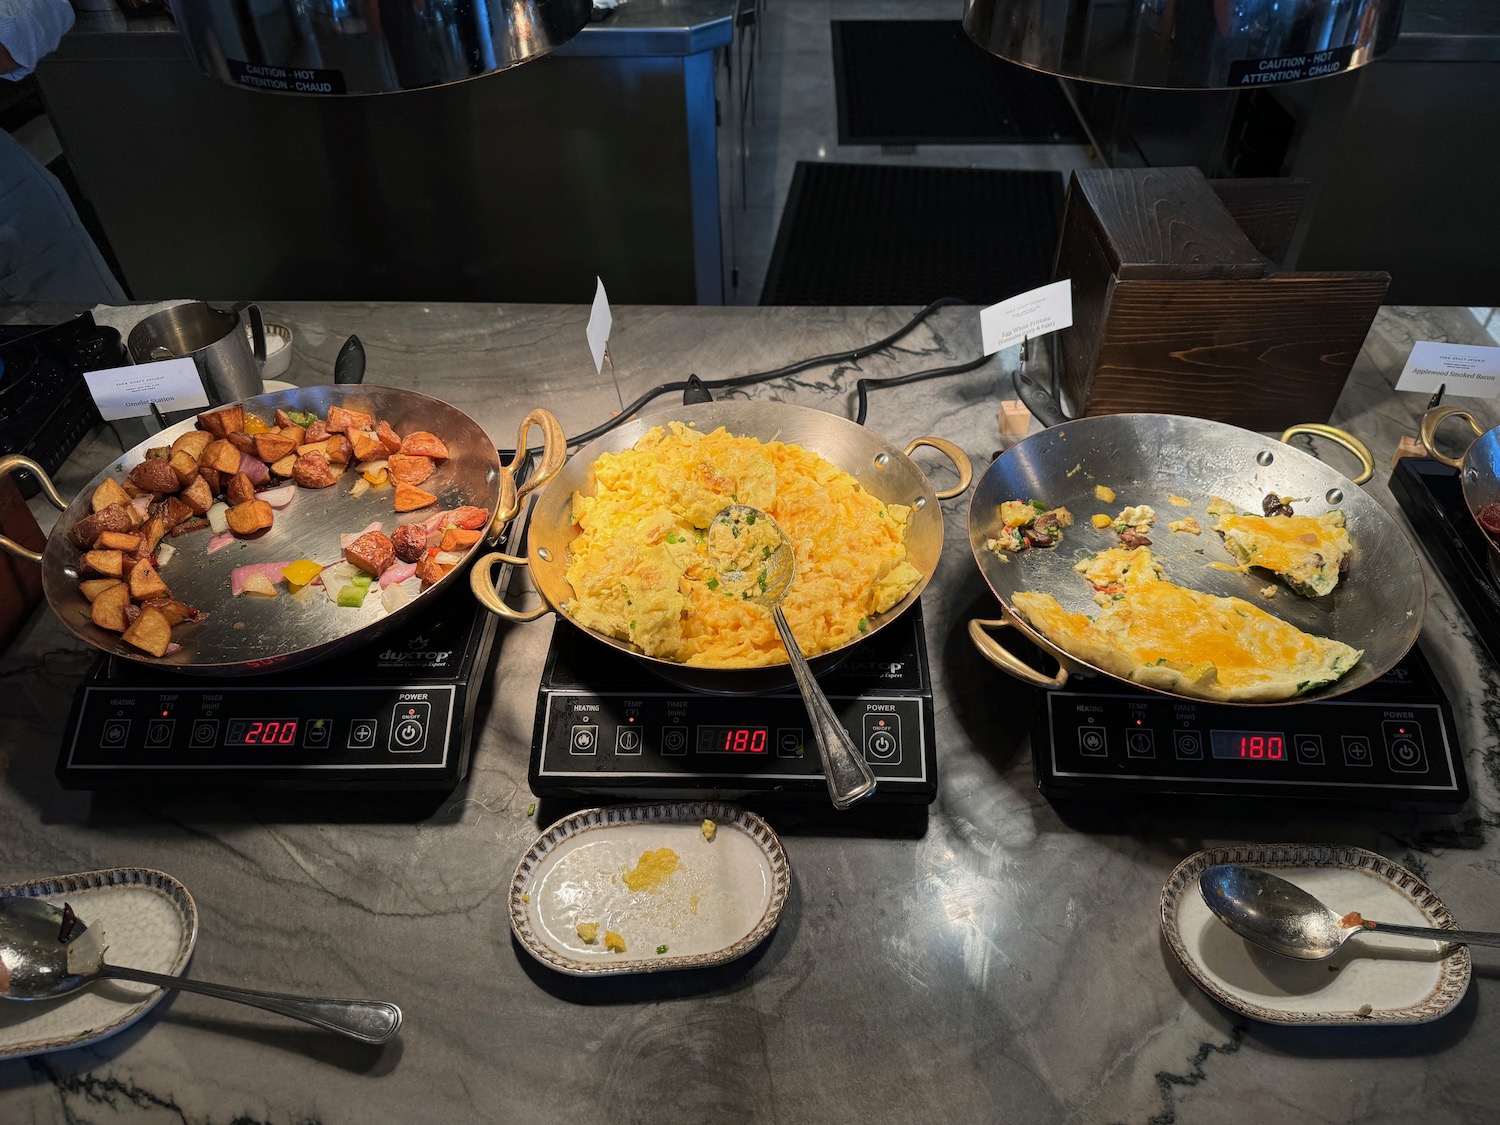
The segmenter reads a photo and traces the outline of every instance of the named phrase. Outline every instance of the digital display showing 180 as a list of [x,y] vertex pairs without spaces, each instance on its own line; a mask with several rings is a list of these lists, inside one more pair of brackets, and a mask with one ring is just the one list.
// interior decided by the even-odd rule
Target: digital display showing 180
[[1288,761],[1285,738],[1282,732],[1231,730],[1223,731],[1215,730],[1210,732],[1212,755],[1215,759],[1270,761]]
[[769,729],[765,727],[723,726],[703,726],[698,728],[698,752],[705,754],[738,754],[763,755],[768,752]]
[[295,744],[299,726],[299,719],[258,719],[236,718],[228,720],[225,741],[225,747],[280,746],[291,746]]

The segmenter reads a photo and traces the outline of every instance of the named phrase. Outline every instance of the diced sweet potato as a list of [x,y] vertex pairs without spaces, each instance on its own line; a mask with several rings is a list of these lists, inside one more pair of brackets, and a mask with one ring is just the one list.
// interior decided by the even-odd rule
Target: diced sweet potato
[[396,512],[409,512],[428,506],[436,501],[435,495],[419,488],[402,482],[396,482],[394,505]]
[[391,476],[395,481],[412,485],[420,485],[436,471],[436,462],[429,457],[402,453],[389,455],[388,463]]
[[132,604],[129,588],[124,582],[117,582],[112,586],[107,588],[97,594],[91,604],[91,620],[98,626],[116,632],[123,632],[128,626],[126,608]]
[[254,440],[254,455],[269,464],[279,460],[296,449],[296,443],[291,438],[279,433],[264,433],[256,436]]
[[200,473],[186,486],[180,494],[181,498],[195,516],[202,516],[214,502],[213,493]]
[[189,505],[177,496],[168,496],[150,506],[149,510],[151,515],[161,519],[166,530],[170,530],[189,518],[194,514]]
[[403,441],[386,420],[380,420],[376,429],[376,435],[389,453],[399,452]]
[[445,459],[449,457],[449,450],[439,437],[427,431],[416,431],[406,437],[403,441],[399,452],[416,456],[424,456],[436,459]]
[[262,500],[253,499],[230,507],[226,513],[226,517],[230,530],[241,536],[250,535],[270,527],[274,519],[274,512],[269,503]]
[[206,446],[200,459],[200,466],[206,466],[230,475],[238,471],[241,460],[241,452],[229,441],[220,439],[212,442]]
[[80,592],[91,602],[97,598],[99,594],[112,587],[120,584],[120,579],[107,578],[88,579],[79,583]]
[[139,552],[141,545],[141,538],[139,534],[106,531],[102,533],[94,543],[94,550],[119,550],[123,552]]
[[226,438],[229,433],[242,432],[244,428],[244,410],[242,405],[234,405],[216,411],[200,414],[197,419],[199,427],[219,439]]
[[113,504],[128,506],[132,498],[115,478],[106,478],[95,490],[91,498],[91,511],[96,513]]
[[148,559],[140,559],[129,571],[129,585],[131,596],[135,599],[143,601],[150,598],[170,597],[170,590]]
[[180,436],[172,443],[172,452],[185,452],[196,460],[200,458],[205,447],[214,439],[214,435],[200,429],[191,431]]
[[316,449],[298,457],[291,474],[298,484],[308,488],[325,488],[337,482],[338,474],[331,468],[326,454]]
[[276,461],[269,466],[272,473],[284,478],[292,476],[298,459],[296,453],[291,453]]
[[231,505],[237,505],[245,503],[255,498],[255,488],[253,483],[245,473],[237,471],[226,486],[225,495],[226,501]]
[[346,465],[353,459],[352,443],[342,434],[335,434],[326,439],[325,445],[327,458],[331,464]]
[[378,531],[372,531],[360,535],[346,547],[344,553],[346,561],[365,572],[378,577],[396,561],[395,551],[391,538]]
[[141,537],[142,551],[147,554],[154,553],[161,539],[169,529],[161,516],[151,516],[142,526],[139,533]]
[[425,590],[438,581],[445,574],[447,569],[436,563],[434,557],[429,554],[416,564],[415,574],[421,581],[421,588]]
[[179,490],[198,477],[198,461],[184,451],[179,451],[172,454],[169,463],[177,477]]
[[450,527],[445,530],[439,546],[440,551],[463,551],[480,539],[482,534],[480,531]]
[[367,430],[376,423],[373,415],[347,409],[336,405],[329,408],[326,425],[330,433],[345,433],[351,430]]
[[130,480],[146,492],[163,495],[176,492],[181,488],[181,482],[169,461],[161,458],[148,458],[131,470]]
[[373,433],[365,430],[357,430],[346,433],[352,444],[355,461],[362,462],[374,460],[386,457],[389,452],[386,448]]
[[128,532],[134,529],[135,523],[126,507],[121,505],[111,505],[81,520],[69,530],[69,539],[80,549],[89,549],[101,534],[107,531]]
[[171,642],[171,625],[163,613],[155,608],[144,607],[135,621],[124,631],[122,639],[127,643],[155,657],[163,656]]
[[123,551],[111,549],[89,550],[83,554],[81,560],[84,567],[98,574],[120,579],[124,576],[123,559]]

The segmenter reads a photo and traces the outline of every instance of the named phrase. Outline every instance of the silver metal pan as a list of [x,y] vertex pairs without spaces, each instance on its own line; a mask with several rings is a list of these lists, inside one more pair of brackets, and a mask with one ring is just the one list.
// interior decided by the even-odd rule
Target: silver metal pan
[[[208,528],[169,539],[177,554],[160,571],[174,598],[207,613],[205,621],[176,625],[172,639],[182,647],[158,659],[124,644],[120,637],[91,623],[88,602],[79,591],[79,550],[68,537],[68,529],[90,513],[92,493],[108,477],[122,479],[154,448],[164,446],[197,426],[194,418],[169,427],[109,463],[68,505],[37,464],[19,456],[0,457],[0,474],[24,467],[38,474],[51,501],[63,510],[40,556],[5,540],[5,549],[41,563],[44,590],[50,607],[69,630],[88,643],[119,658],[198,675],[237,676],[284,670],[335,656],[367,642],[401,620],[421,614],[435,596],[464,579],[464,571],[476,556],[493,546],[518,503],[518,495],[544,484],[566,456],[561,428],[530,416],[522,426],[521,447],[529,424],[541,424],[549,446],[533,475],[518,487],[485,430],[470,416],[441,400],[410,390],[355,384],[295,388],[242,400],[246,410],[270,421],[277,408],[312,412],[323,418],[333,404],[372,414],[404,434],[420,429],[434,433],[445,442],[451,455],[422,487],[437,496],[437,503],[417,512],[395,513],[391,488],[375,488],[357,497],[348,494],[357,477],[349,470],[337,484],[324,489],[301,488],[268,531],[207,554]],[[230,572],[239,565],[307,559],[326,564],[340,559],[339,534],[358,532],[379,520],[385,530],[463,505],[487,508],[493,513],[486,537],[466,550],[462,562],[429,589],[392,613],[383,613],[377,590],[360,608],[339,607],[318,591],[267,598],[231,595]]]
[[[1485,431],[1468,411],[1454,407],[1438,407],[1428,410],[1424,415],[1420,429],[1421,442],[1427,455],[1447,465],[1460,469],[1460,480],[1466,506],[1489,540],[1493,556],[1500,559],[1500,527],[1489,527],[1479,514],[1489,505],[1500,503],[1500,426]],[[1437,429],[1445,420],[1456,417],[1465,420],[1476,436],[1461,458],[1452,457],[1437,450],[1435,442]]]
[[[1329,698],[1368,684],[1396,664],[1418,638],[1426,606],[1425,580],[1415,545],[1393,516],[1348,478],[1317,458],[1283,443],[1294,432],[1315,432],[1357,451],[1366,467],[1362,481],[1373,471],[1368,452],[1341,432],[1320,426],[1295,427],[1278,441],[1223,423],[1172,415],[1124,414],[1081,419],[1033,434],[1004,453],[985,472],[972,496],[969,520],[971,549],[986,581],[1002,605],[1003,620],[969,622],[970,638],[986,659],[1018,678],[1049,690],[1063,686],[1071,673],[1111,675],[1056,648],[1014,611],[1012,597],[1023,590],[1051,593],[1067,610],[1095,614],[1091,589],[1073,564],[1119,542],[1116,535],[1089,525],[1092,513],[1115,514],[1128,505],[1150,504],[1158,515],[1150,549],[1173,581],[1214,595],[1242,597],[1310,633],[1336,639],[1365,651],[1362,660],[1343,678],[1296,698],[1302,700]],[[1269,602],[1256,593],[1276,580],[1261,570],[1246,574],[1210,568],[1209,562],[1236,562],[1211,529],[1215,521],[1206,511],[1210,498],[1218,495],[1242,510],[1260,511],[1262,497],[1271,492],[1306,499],[1298,510],[1315,514],[1336,506],[1344,511],[1353,548],[1350,569],[1330,596],[1304,599],[1283,586]],[[1027,550],[1001,558],[984,546],[999,528],[998,504],[1014,498],[1067,507],[1076,520],[1057,548]],[[1056,677],[1039,673],[1007,650],[986,630],[1009,626],[1018,629],[1060,663]],[[1191,515],[1199,519],[1202,535],[1170,532],[1166,522]],[[1117,497],[1108,504],[1095,496],[1100,484],[1113,490]],[[1189,501],[1186,507],[1171,504],[1173,496]]]

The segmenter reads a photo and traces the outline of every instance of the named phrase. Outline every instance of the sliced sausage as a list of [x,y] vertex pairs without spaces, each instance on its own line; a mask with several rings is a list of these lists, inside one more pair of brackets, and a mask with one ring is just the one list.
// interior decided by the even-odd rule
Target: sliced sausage
[[397,527],[391,537],[397,559],[407,563],[417,563],[426,553],[427,533],[422,524],[404,524]]
[[380,532],[373,531],[362,534],[346,547],[344,553],[346,561],[364,571],[377,577],[395,563],[396,555],[392,539]]

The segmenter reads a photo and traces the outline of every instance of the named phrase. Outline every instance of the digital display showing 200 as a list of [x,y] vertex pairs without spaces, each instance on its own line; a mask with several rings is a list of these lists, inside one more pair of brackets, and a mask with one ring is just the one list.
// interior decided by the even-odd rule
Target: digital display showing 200
[[236,718],[228,721],[225,740],[226,747],[272,746],[290,746],[295,744],[299,723],[299,719],[252,719]]

